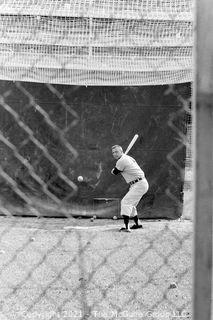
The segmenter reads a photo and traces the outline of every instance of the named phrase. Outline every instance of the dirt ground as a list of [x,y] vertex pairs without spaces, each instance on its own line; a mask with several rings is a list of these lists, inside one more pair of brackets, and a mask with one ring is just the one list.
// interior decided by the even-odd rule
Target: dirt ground
[[116,319],[135,320],[148,319],[191,319],[192,291],[192,246],[193,224],[191,220],[172,221],[164,220],[149,220],[143,221],[144,229],[134,230],[130,233],[122,233],[118,231],[122,224],[122,220],[97,219],[93,221],[89,219],[70,219],[11,217],[0,217],[0,268],[1,272],[0,281],[0,320],[41,320],[45,320]]

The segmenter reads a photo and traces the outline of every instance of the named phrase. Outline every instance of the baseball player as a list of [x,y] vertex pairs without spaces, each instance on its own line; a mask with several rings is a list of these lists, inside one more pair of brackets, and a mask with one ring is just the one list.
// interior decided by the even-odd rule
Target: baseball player
[[[121,201],[121,215],[123,218],[125,226],[120,229],[119,231],[130,232],[130,229],[135,229],[142,228],[142,226],[138,219],[136,207],[142,197],[148,190],[149,186],[143,171],[137,163],[133,158],[123,153],[122,147],[118,145],[114,145],[112,148],[112,155],[117,161],[115,167],[110,172],[115,175],[121,174],[130,187],[127,193]],[[129,229],[129,220],[132,216],[135,224]]]

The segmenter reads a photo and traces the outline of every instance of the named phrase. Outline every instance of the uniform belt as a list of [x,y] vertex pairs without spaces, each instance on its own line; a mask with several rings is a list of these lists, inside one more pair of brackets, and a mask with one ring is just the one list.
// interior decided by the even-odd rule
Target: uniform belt
[[139,177],[141,178],[137,178],[137,179],[130,182],[128,183],[131,185],[132,185],[143,179],[144,178]]

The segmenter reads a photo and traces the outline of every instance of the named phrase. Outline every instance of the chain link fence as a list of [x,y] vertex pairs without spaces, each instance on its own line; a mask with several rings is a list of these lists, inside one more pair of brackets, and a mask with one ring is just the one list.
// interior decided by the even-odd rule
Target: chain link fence
[[[78,151],[66,137],[67,132],[80,121],[78,114],[67,105],[59,91],[52,86],[47,86],[59,101],[66,114],[66,124],[52,120],[48,112],[52,112],[51,108],[47,110],[36,103],[31,93],[25,90],[21,83],[15,83],[15,87],[29,98],[22,115],[14,104],[8,104],[5,99],[14,92],[8,91],[1,95],[1,112],[5,121],[1,131],[1,247],[1,319],[120,319],[191,319],[192,261],[192,221],[165,220],[161,219],[144,220],[144,230],[126,235],[118,233],[120,220],[106,219],[108,214],[117,209],[113,206],[104,206],[95,210],[91,204],[84,204],[84,200],[76,203],[75,198],[78,193],[78,185],[70,171],[71,164],[79,161]],[[171,117],[168,126],[177,132],[180,141],[175,149],[167,155],[167,159],[178,170],[180,177],[184,178],[183,170],[175,160],[175,154],[182,148],[189,145],[187,141],[187,120],[183,131],[176,127],[175,121],[183,112],[187,117],[190,113],[190,99],[182,99],[172,86],[167,88],[167,94],[178,95],[183,107]],[[171,190],[167,189],[166,194],[179,204],[180,200],[173,195]],[[34,128],[33,112],[39,122],[39,133]],[[99,218],[100,212],[105,219],[89,219],[95,215]],[[45,122],[45,131],[40,130]],[[88,196],[93,196],[87,190]],[[61,218],[56,218],[60,212]],[[57,151],[54,147],[57,142]]]
[[[22,61],[18,69],[11,71],[12,65],[3,66],[5,59],[2,54],[2,75],[0,95],[0,235],[0,289],[1,293],[0,310],[0,320],[25,319],[45,320],[102,319],[192,319],[192,204],[191,141],[191,83],[139,87],[134,83],[132,75],[118,70],[122,80],[118,83],[113,81],[119,79],[118,74],[104,72],[104,81],[88,67],[89,74],[100,86],[115,82],[118,87],[86,87],[82,85],[65,85],[63,81],[53,81],[50,73],[41,78],[44,56],[29,56],[27,71],[23,72],[23,62],[26,55],[20,50],[13,30],[10,41],[15,58],[7,61]],[[144,228],[127,234],[118,232],[120,226],[119,203],[126,190],[121,181],[110,180],[111,156],[111,145],[117,143],[127,145],[135,130],[139,130],[140,140],[132,152],[145,168],[151,191],[140,203],[139,212]],[[178,82],[189,81],[190,43],[192,27],[188,21],[181,30],[187,30],[182,45],[188,47],[186,65],[181,64],[181,77],[178,76],[171,55],[170,60],[175,72],[160,70],[160,77],[158,66],[152,61],[153,75],[148,69],[140,74],[133,70],[138,79],[146,79],[145,84],[158,84],[172,78]],[[8,20],[10,29],[21,26],[20,21],[27,18],[30,13],[19,7],[24,17],[8,15],[9,6],[5,6],[1,29],[7,34]],[[128,19],[125,31],[134,34],[135,29]],[[57,50],[65,46],[66,36],[64,32]],[[74,55],[78,65],[81,53],[75,47]],[[51,32],[48,31],[48,41],[55,47],[56,33],[52,44]],[[182,6],[184,17],[192,9]],[[177,21],[167,25],[174,31]],[[146,35],[155,43],[149,28]],[[135,86],[120,87],[128,81]],[[165,13],[156,10],[158,19]],[[102,17],[95,17],[95,25],[98,31],[98,19]],[[85,178],[81,183],[77,178],[80,174]],[[111,18],[105,17],[109,29]],[[5,53],[5,36],[1,44]],[[30,33],[32,38],[33,30],[27,29],[24,33]],[[44,17],[38,19],[40,29]],[[166,41],[166,34],[157,40]],[[132,6],[130,11],[132,16],[136,7]],[[121,68],[125,54],[122,50]],[[154,51],[159,59],[159,52],[155,47]],[[64,27],[66,20],[59,18]],[[28,82],[40,80],[45,83]],[[39,32],[38,38],[45,40]],[[16,9],[14,2],[11,11]],[[29,36],[26,40],[29,49]],[[144,52],[147,58],[148,47]],[[79,8],[74,5],[73,12]],[[109,55],[103,50],[104,54],[105,58]],[[119,19],[128,18],[121,15]],[[94,34],[89,33],[92,40]],[[14,76],[18,71],[19,77]],[[158,23],[163,27],[162,21]]]

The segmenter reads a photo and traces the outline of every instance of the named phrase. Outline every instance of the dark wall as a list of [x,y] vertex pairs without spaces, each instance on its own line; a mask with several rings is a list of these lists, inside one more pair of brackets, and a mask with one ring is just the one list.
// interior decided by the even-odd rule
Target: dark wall
[[[142,167],[150,184],[150,188],[147,194],[141,201],[138,208],[141,216],[146,217],[163,217],[176,218],[181,216],[183,180],[183,172],[185,160],[185,147],[182,141],[182,137],[186,132],[186,111],[182,98],[187,102],[190,98],[190,84],[177,85],[173,87],[164,86],[132,87],[90,87],[55,85],[50,87],[43,84],[29,83],[17,83],[2,81],[0,89],[1,101],[0,126],[4,135],[17,149],[20,154],[27,159],[39,175],[48,185],[51,192],[64,201],[88,204],[95,197],[122,197],[128,189],[122,177],[112,176],[110,172],[115,163],[111,155],[111,145],[120,144],[125,149],[135,133],[139,133],[139,138],[130,153]],[[25,188],[27,192],[43,197],[41,187],[32,178],[28,171],[16,158],[10,148],[5,146],[5,142],[0,142],[1,153],[0,160],[5,169],[19,184],[21,188]],[[60,165],[67,176],[78,185],[78,192],[71,196],[71,188],[59,176],[53,164],[32,141],[28,136],[35,137],[47,148],[48,152]],[[73,160],[73,155],[63,142],[63,138],[51,124],[55,124],[61,131],[65,130],[63,135],[67,140],[79,153],[77,160]],[[79,184],[76,179],[81,174],[84,178],[84,183]],[[21,123],[25,123],[24,131]],[[3,177],[0,184],[4,184]]]

